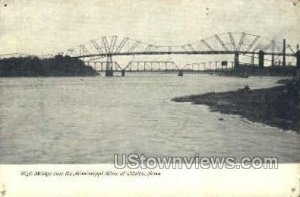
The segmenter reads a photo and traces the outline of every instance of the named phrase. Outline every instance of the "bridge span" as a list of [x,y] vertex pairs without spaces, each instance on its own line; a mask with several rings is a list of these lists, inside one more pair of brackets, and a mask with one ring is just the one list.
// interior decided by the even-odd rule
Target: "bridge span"
[[[208,68],[213,68],[216,70],[221,69],[225,70],[232,69],[234,64],[234,62],[232,61],[224,63],[224,61],[220,61],[200,62],[196,62],[189,64],[187,64],[181,68],[173,61],[130,61],[125,67],[121,67],[117,61],[113,61],[112,63],[112,67],[115,72],[120,72],[124,71],[129,72],[177,72],[181,70],[184,72],[202,72],[206,70]],[[88,65],[93,67],[96,71],[101,72],[105,72],[106,70],[107,62],[105,61],[96,61],[98,62],[93,62],[91,63],[87,62]]]
[[[300,67],[300,62],[299,58],[300,54],[298,44],[287,44],[285,38],[281,41],[270,40],[261,36],[242,32],[227,32],[229,33],[214,34],[213,36],[201,39],[198,41],[180,45],[163,46],[145,43],[141,41],[135,40],[127,37],[123,38],[118,38],[118,36],[102,36],[101,38],[92,40],[89,43],[80,45],[68,50],[65,54],[75,58],[81,59],[91,65],[95,64],[96,65],[99,60],[106,59],[100,63],[102,71],[105,67],[106,76],[113,76],[114,71],[142,71],[147,72],[160,70],[152,65],[155,61],[149,62],[145,61],[135,62],[131,61],[123,67],[119,65],[116,61],[113,61],[113,57],[124,56],[148,56],[193,55],[233,55],[233,66],[239,65],[239,60],[241,55],[246,56],[252,56],[250,64],[254,64],[255,59],[258,59],[258,67],[264,67],[266,61],[271,62],[272,67],[279,61],[282,66],[287,66],[287,59],[292,61],[296,60],[295,66],[296,65]],[[161,62],[161,70],[176,70],[181,71],[188,68],[174,64],[176,62],[160,61],[156,62]],[[170,64],[172,68],[166,67],[166,64]],[[192,70],[197,70],[193,68]]]

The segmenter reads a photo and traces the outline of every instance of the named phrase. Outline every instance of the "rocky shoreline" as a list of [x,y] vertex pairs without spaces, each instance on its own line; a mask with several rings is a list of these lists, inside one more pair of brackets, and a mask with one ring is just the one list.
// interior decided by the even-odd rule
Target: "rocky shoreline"
[[236,91],[222,92],[217,93],[213,92],[199,95],[194,95],[174,98],[172,101],[179,102],[192,102],[193,104],[208,105],[212,111],[218,111],[221,113],[239,115],[251,121],[264,123],[264,124],[277,127],[286,130],[293,130],[300,134],[300,81],[291,80],[293,81],[280,81],[285,83],[284,85],[263,89],[259,89],[251,90],[250,87],[245,87]]

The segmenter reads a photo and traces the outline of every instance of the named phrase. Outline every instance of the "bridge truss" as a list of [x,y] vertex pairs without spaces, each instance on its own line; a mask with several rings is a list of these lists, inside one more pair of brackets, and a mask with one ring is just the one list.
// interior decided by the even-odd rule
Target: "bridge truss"
[[[114,55],[141,54],[170,53],[170,54],[202,51],[213,52],[233,52],[246,53],[255,52],[262,50],[268,53],[281,53],[283,50],[283,45],[281,41],[270,40],[257,35],[247,33],[227,32],[229,33],[216,34],[212,36],[193,42],[187,44],[174,46],[175,45],[163,46],[145,43],[141,41],[135,40],[127,37],[123,38],[119,38],[118,36],[104,36],[98,39],[92,40],[88,43],[77,46],[68,50],[65,54],[74,57],[104,57],[110,54]],[[297,50],[297,46],[289,44],[290,45],[286,45],[286,50],[291,53],[295,53]]]
[[[260,51],[264,51],[264,57],[266,61],[272,62],[272,65],[281,63],[286,65],[286,61],[291,62],[295,60],[295,54],[299,49],[299,45],[291,44],[287,44],[283,41],[270,40],[270,39],[256,35],[243,32],[226,32],[228,33],[215,34],[212,36],[181,45],[172,45],[164,46],[147,43],[127,37],[109,36],[103,36],[99,38],[91,40],[87,43],[78,45],[64,52],[58,53],[61,55],[67,55],[75,58],[79,58],[88,64],[96,68],[95,66],[102,67],[101,70],[106,69],[117,70],[140,70],[140,68],[147,70],[152,66],[152,70],[159,70],[158,68],[154,69],[155,61],[130,61],[126,64],[119,64],[113,60],[113,57],[122,56],[130,56],[128,57],[156,55],[159,56],[155,59],[158,63],[160,70],[163,70],[166,66],[164,62],[169,62],[164,59],[159,58],[163,55],[174,55],[178,54],[193,55],[220,55],[234,55],[238,54],[250,58],[253,65],[255,63]],[[192,65],[177,65],[175,63],[166,63],[171,65],[173,65],[167,69],[187,69]]]
[[[195,54],[211,55],[226,54],[224,55],[236,54],[240,54],[244,56],[248,56],[251,60],[251,63],[255,64],[255,61],[258,57],[259,51],[264,51],[264,55],[270,55],[271,57],[264,59],[273,63],[283,61],[281,56],[293,57],[299,49],[299,46],[294,44],[284,44],[283,41],[278,41],[272,40],[256,35],[243,32],[227,32],[229,33],[215,34],[215,35],[182,45],[177,45],[163,46],[146,43],[141,41],[132,39],[128,37],[121,38],[117,36],[104,36],[100,38],[92,40],[85,44],[79,45],[65,52],[64,55],[69,55],[69,56],[81,59],[90,65],[95,65],[100,61],[103,68],[105,63],[107,68],[121,70],[127,70],[131,67],[127,65],[121,66],[109,66],[113,64],[112,56],[126,56],[149,55],[169,55],[178,54],[197,55]],[[177,66],[177,69],[184,69],[185,66]],[[163,69],[163,64],[161,64],[161,69]]]

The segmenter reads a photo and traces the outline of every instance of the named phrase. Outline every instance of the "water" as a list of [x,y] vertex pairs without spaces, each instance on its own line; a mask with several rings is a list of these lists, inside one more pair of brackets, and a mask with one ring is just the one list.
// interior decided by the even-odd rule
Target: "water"
[[[202,156],[275,156],[279,158],[279,162],[300,162],[300,136],[292,132],[288,132],[259,123],[254,123],[235,115],[227,115],[216,112],[210,112],[208,106],[194,105],[187,103],[176,103],[171,101],[172,97],[215,91],[225,91],[240,88],[247,84],[252,88],[272,87],[279,78],[273,77],[251,77],[247,79],[201,75],[184,75],[184,77],[178,77],[174,74],[132,74],[123,78],[119,77],[110,78],[100,77],[36,78],[0,78],[0,163],[14,163],[18,164],[33,163],[113,163],[113,153],[141,153],[154,156],[192,156],[196,153]],[[225,121],[218,121],[221,116]]]

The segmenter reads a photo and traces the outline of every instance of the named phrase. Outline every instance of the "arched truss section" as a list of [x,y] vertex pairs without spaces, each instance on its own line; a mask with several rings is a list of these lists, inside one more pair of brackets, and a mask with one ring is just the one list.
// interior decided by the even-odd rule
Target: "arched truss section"
[[[68,55],[72,57],[83,57],[84,61],[98,61],[103,58],[108,54],[122,54],[133,55],[139,53],[157,53],[162,52],[165,54],[170,54],[178,52],[181,53],[188,53],[197,51],[206,52],[214,51],[215,52],[235,52],[239,53],[248,52],[256,52],[262,50],[268,53],[281,53],[283,50],[283,41],[274,40],[245,32],[226,32],[228,33],[215,34],[209,37],[197,40],[198,41],[176,46],[172,45],[168,46],[161,46],[147,43],[127,37],[109,36],[103,36],[97,39],[90,40],[89,42],[77,46],[66,51],[63,55]],[[289,44],[287,41],[286,49],[286,53],[294,54],[297,50],[297,46],[294,44]],[[90,55],[94,57],[86,57]]]

